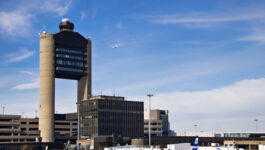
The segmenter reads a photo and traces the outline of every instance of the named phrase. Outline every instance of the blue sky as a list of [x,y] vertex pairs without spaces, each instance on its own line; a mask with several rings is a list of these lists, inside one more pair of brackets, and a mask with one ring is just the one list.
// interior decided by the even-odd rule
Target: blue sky
[[[152,104],[153,108],[169,109],[170,115],[171,128],[177,132],[194,131],[194,124],[198,125],[198,131],[243,131],[250,132],[255,130],[254,118],[259,118],[259,131],[265,131],[265,111],[263,107],[265,103],[265,48],[265,5],[265,1],[229,0],[222,0],[218,1],[206,0],[177,1],[173,0],[164,1],[146,0],[87,0],[73,1],[69,0],[29,1],[10,0],[0,2],[0,105],[5,107],[5,112],[9,114],[20,114],[24,112],[25,117],[33,117],[38,105],[39,59],[39,33],[44,29],[49,33],[54,33],[59,30],[58,25],[62,18],[70,18],[75,25],[75,31],[80,32],[83,36],[92,38],[93,95],[101,94],[113,95],[114,90],[116,95],[124,96],[130,100],[145,101],[147,106],[147,93],[153,93]],[[56,79],[56,111],[62,113],[75,111],[76,92],[76,81]],[[112,48],[115,44],[118,48]]]

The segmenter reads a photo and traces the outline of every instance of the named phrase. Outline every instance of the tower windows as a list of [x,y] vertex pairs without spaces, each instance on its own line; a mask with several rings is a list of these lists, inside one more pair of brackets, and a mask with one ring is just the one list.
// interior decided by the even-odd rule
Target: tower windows
[[56,60],[57,64],[63,65],[67,65],[79,67],[83,67],[83,65],[84,67],[83,62],[74,61],[62,60],[57,60],[57,62]]
[[83,52],[78,50],[67,49],[63,48],[56,48],[56,51],[59,52],[64,52],[74,54],[83,54]]
[[81,56],[77,56],[65,54],[56,54],[56,57],[63,58],[67,58],[77,60],[83,60],[83,57]]

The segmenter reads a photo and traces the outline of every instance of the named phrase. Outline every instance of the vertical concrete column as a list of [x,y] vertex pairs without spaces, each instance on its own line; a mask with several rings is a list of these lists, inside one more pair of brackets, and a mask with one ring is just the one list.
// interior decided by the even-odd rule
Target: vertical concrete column
[[54,99],[55,95],[55,69],[54,54],[55,48],[54,39],[52,34],[41,34],[40,37],[40,78],[39,99],[39,125],[40,135],[42,139],[42,142],[54,142],[54,108],[55,103]]
[[86,69],[87,67],[86,74],[87,75],[83,76],[79,81],[78,79],[78,90],[77,88],[78,94],[77,93],[78,98],[78,102],[82,101],[80,100],[85,100],[89,97],[90,97],[92,92],[91,91],[91,85],[92,87],[91,79],[92,77],[91,72],[91,67],[92,69],[91,64],[92,60],[91,59],[91,40],[89,39],[88,38],[87,51],[85,54],[87,55],[86,63],[85,64]]

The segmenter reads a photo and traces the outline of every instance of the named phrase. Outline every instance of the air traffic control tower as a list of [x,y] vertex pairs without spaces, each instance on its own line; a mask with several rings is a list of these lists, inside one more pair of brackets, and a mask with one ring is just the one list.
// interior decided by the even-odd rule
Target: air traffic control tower
[[77,93],[77,101],[86,100],[91,94],[91,40],[85,38],[77,32],[73,32],[74,24],[68,19],[63,19],[59,26],[60,31],[54,34],[46,34],[44,31],[40,36],[40,77],[39,100],[39,125],[40,135],[42,139],[42,142],[54,142],[54,121],[55,99],[55,78],[69,79],[73,80],[77,80],[78,84]]

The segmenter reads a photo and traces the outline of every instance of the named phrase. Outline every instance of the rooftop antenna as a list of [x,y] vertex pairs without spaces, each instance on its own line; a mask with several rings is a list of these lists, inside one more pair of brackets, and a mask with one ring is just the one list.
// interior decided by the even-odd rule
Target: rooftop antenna
[[4,114],[5,106],[1,107],[3,108],[3,116]]
[[45,25],[43,26],[42,27],[42,28],[40,32],[39,31],[39,35],[42,34],[46,34],[46,25]]
[[37,110],[35,110],[35,118],[37,118]]
[[113,95],[115,98],[115,89],[113,89]]

